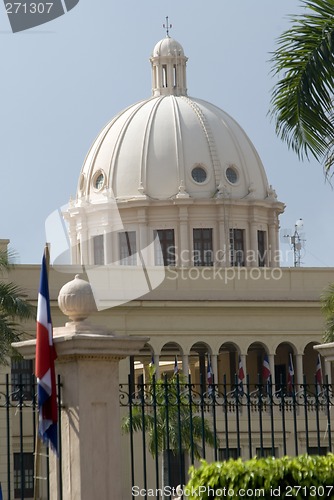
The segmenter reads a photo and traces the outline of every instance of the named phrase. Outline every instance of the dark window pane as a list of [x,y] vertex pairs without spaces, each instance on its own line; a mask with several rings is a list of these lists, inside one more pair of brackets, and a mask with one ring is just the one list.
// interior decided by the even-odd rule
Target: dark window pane
[[193,230],[193,258],[195,266],[213,266],[213,249],[212,228],[197,229],[197,228]]
[[176,258],[175,253],[175,246],[174,229],[165,229],[161,230],[154,230],[154,239],[158,236],[160,243],[155,240],[155,265],[167,266],[170,265],[174,266]]
[[240,229],[230,229],[230,266],[245,266],[244,238],[244,230]]
[[93,243],[94,263],[96,265],[103,265],[104,263],[104,236],[102,235],[97,235],[93,237]]
[[31,400],[33,396],[34,385],[33,372],[33,364],[32,360],[16,359],[11,360],[11,372],[12,394],[12,399],[16,400],[20,400],[20,392],[24,400]]
[[33,453],[14,453],[14,498],[22,498],[22,480],[21,482],[23,472],[23,498],[29,498],[33,497],[34,493],[34,457]]
[[264,267],[266,264],[266,232],[264,231],[259,231],[257,232],[258,238],[258,263],[259,267]]
[[120,260],[122,265],[137,265],[136,246],[136,231],[127,231],[125,232],[119,233],[119,246]]

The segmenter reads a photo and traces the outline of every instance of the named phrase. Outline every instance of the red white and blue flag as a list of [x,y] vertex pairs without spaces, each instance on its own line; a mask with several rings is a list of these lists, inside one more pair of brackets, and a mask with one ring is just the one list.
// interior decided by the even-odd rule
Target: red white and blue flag
[[213,371],[212,369],[210,356],[208,353],[207,358],[207,382],[209,387],[209,391],[212,391],[213,377]]
[[263,361],[262,371],[262,375],[264,383],[266,383],[270,380],[271,374],[270,368],[269,361],[267,354],[265,354]]
[[293,386],[294,373],[294,369],[292,355],[290,352],[289,357],[288,376],[288,382],[287,386],[288,392],[292,392]]
[[50,308],[50,303],[46,259],[44,254],[42,262],[38,299],[37,320],[36,353],[36,359],[35,374],[37,378],[37,382],[39,417],[39,434],[43,440],[49,445],[54,452],[58,453],[58,444],[57,421],[58,420],[55,375],[55,360],[57,356],[53,343],[53,335]]
[[323,383],[322,371],[320,354],[319,353],[317,358],[316,375],[316,379],[317,393],[319,393],[321,389],[321,387]]
[[243,392],[243,383],[245,376],[243,368],[242,361],[240,356],[239,354],[239,358],[238,375],[238,384],[240,392]]

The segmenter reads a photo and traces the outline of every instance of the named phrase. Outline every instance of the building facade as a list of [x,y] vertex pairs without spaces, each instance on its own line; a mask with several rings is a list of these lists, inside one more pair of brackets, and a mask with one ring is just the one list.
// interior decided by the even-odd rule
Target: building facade
[[[186,58],[182,45],[168,36],[156,44],[151,55],[152,96],[123,110],[106,125],[89,150],[80,174],[76,196],[63,214],[69,229],[71,266],[54,266],[49,273],[53,326],[62,326],[66,320],[56,304],[61,286],[80,271],[91,283],[99,311],[90,320],[108,326],[119,335],[140,335],[151,338],[140,355],[120,362],[121,383],[126,384],[130,373],[134,385],[148,381],[148,368],[153,359],[157,375],[172,373],[175,366],[186,375],[190,374],[195,384],[206,383],[209,362],[216,383],[233,385],[241,363],[252,387],[263,380],[263,364],[267,359],[272,382],[277,389],[288,384],[289,362],[293,364],[295,384],[314,383],[318,356],[312,346],[321,342],[324,328],[320,307],[320,294],[334,279],[334,269],[280,268],[279,217],[284,209],[267,177],[259,155],[244,131],[228,114],[213,104],[187,95]],[[36,303],[40,267],[19,265],[9,277],[27,291],[29,300]],[[121,452],[124,465],[124,492],[129,488],[129,441],[124,437],[124,448]],[[32,369],[31,365],[13,365],[2,369],[3,377],[8,372],[15,381],[18,371]],[[245,458],[249,455],[247,431],[244,427],[240,455]],[[331,384],[333,372],[329,363],[322,363],[322,374]],[[300,451],[305,450],[305,428],[301,427],[297,437]],[[33,433],[27,423],[24,440],[33,450]],[[15,453],[19,451],[19,442],[14,433],[11,460],[15,467]],[[2,448],[0,467],[5,476],[8,453]],[[310,428],[310,446],[316,446],[315,430]],[[237,441],[236,429],[231,425],[231,444]],[[35,336],[35,325],[31,323],[26,327],[30,335]],[[12,419],[14,430],[21,424],[13,412]],[[252,452],[255,456],[259,438],[254,438]],[[277,455],[283,455],[282,444],[277,445]],[[293,431],[291,424],[287,431],[292,440]]]

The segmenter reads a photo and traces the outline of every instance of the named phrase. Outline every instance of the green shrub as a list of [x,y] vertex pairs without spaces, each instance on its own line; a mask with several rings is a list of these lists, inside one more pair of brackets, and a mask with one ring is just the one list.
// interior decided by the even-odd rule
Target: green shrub
[[225,462],[208,463],[204,461],[198,469],[191,467],[190,472],[190,479],[183,492],[194,500],[218,499],[222,498],[239,500],[240,499],[257,498],[272,499],[276,498],[307,499],[317,499],[321,498],[334,499],[334,454],[329,454],[325,456],[315,456],[303,455],[296,457],[285,457],[278,459],[272,457],[259,459],[255,458],[244,462],[240,459],[236,460],[231,459]]

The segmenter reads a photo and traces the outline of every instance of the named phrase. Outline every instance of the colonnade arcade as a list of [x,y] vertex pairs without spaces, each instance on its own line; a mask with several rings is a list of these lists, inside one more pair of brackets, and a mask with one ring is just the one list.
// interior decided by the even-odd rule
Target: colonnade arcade
[[[281,385],[286,386],[288,379],[290,353],[292,358],[295,384],[302,384],[305,376],[307,384],[314,384],[317,365],[317,353],[313,348],[318,342],[311,342],[297,346],[290,342],[282,342],[274,347],[270,346],[264,342],[255,341],[247,345],[230,341],[224,342],[217,348],[206,342],[198,341],[187,347],[180,342],[169,342],[159,347],[146,344],[140,355],[132,358],[130,362],[135,383],[148,383],[149,367],[154,363],[156,378],[166,374],[170,376],[176,371],[186,375],[191,374],[191,379],[193,384],[207,383],[208,362],[210,363],[215,383],[221,384],[225,381],[228,386],[233,385],[238,377],[239,363],[241,362],[245,377],[249,376],[249,383],[253,388],[260,380],[262,384],[262,369],[265,356],[268,358],[272,382],[278,389]],[[332,383],[334,374],[329,363],[321,359],[323,380],[325,383],[327,375],[329,383]]]

